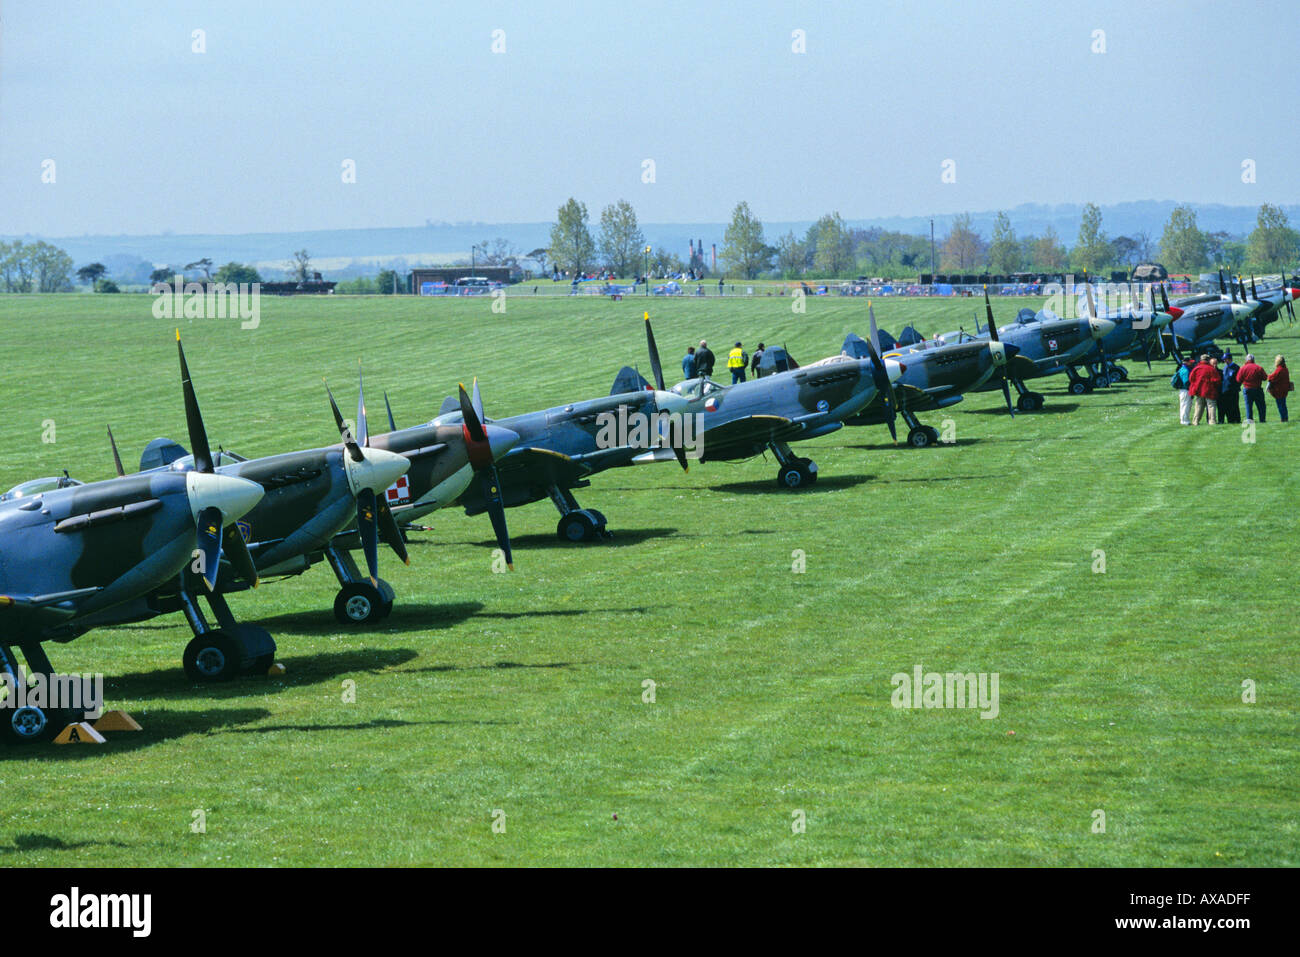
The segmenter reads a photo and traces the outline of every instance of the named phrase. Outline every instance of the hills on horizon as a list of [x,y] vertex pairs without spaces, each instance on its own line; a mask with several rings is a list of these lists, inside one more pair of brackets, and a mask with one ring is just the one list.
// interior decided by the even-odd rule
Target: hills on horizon
[[[293,251],[306,248],[325,277],[339,279],[377,273],[380,269],[440,265],[470,259],[472,245],[501,237],[509,241],[521,256],[548,244],[551,223],[427,223],[423,226],[364,228],[245,234],[181,234],[48,237],[28,234],[2,236],[4,240],[47,241],[66,250],[78,266],[94,261],[103,262],[114,275],[148,274],[148,267],[181,266],[208,256],[218,265],[230,261],[254,263],[268,278],[287,263]],[[1112,238],[1144,232],[1156,243],[1177,201],[1146,200],[1101,206],[1104,231]],[[1084,204],[1022,204],[1006,211],[1018,236],[1042,234],[1050,225],[1068,246],[1077,234]],[[641,223],[647,242],[686,258],[689,241],[722,246],[726,223]],[[1199,228],[1207,232],[1222,231],[1243,237],[1254,228],[1258,207],[1194,203]],[[887,229],[910,234],[929,235],[931,216],[894,216],[845,220],[850,227]],[[764,223],[766,239],[770,244],[790,230],[800,237],[815,220]],[[998,210],[970,213],[975,228],[988,237]],[[956,213],[933,216],[936,242],[945,237]],[[1293,223],[1300,222],[1300,204],[1281,207]],[[590,210],[593,235],[598,227],[598,210]]]

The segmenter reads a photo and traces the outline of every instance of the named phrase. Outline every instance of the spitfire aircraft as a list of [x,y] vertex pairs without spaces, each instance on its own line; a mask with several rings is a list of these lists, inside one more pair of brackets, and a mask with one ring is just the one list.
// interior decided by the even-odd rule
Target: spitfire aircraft
[[[459,402],[448,397],[432,424],[420,428],[467,430],[479,423],[518,438],[496,462],[492,478],[467,486],[457,500],[469,516],[488,511],[495,525],[504,528],[503,508],[516,507],[549,498],[560,514],[556,535],[567,542],[586,542],[609,536],[606,517],[600,511],[579,506],[572,490],[590,486],[590,477],[603,471],[654,459],[653,452],[660,449],[686,469],[687,463],[678,441],[675,452],[665,449],[659,427],[687,408],[688,401],[663,389],[648,390],[634,370],[624,369],[618,374],[611,395],[496,420],[486,418],[476,380],[471,400],[462,388]],[[427,502],[419,500],[394,504],[394,512],[403,522],[411,523],[431,510]],[[398,431],[389,409],[389,423],[393,431],[373,441],[391,443],[410,430]],[[621,436],[617,423],[631,423],[631,430]],[[637,436],[636,425],[647,424]]]
[[[727,386],[702,377],[679,382],[670,391],[688,401],[686,412],[700,415],[701,427],[697,429],[694,456],[701,461],[738,460],[771,451],[780,465],[776,483],[792,490],[815,483],[818,473],[815,461],[794,455],[788,443],[820,437],[842,428],[846,420],[862,412],[879,394],[885,421],[895,438],[898,406],[893,387],[905,370],[900,362],[883,358],[867,343],[867,359],[844,354]],[[658,388],[663,388],[662,370],[647,316],[647,334],[651,364]],[[666,451],[661,449],[649,455],[664,457]]]
[[[483,466],[510,446],[518,437],[499,428],[483,430],[477,447],[459,428],[409,430],[396,437],[370,442],[363,391],[359,395],[356,438],[343,418],[331,392],[326,392],[342,442],[337,446],[247,460],[223,450],[218,453],[218,470],[255,481],[267,491],[266,499],[239,524],[255,564],[253,569],[209,569],[210,585],[204,596],[221,626],[214,630],[201,613],[193,576],[183,577],[153,593],[134,610],[134,619],[180,610],[196,635],[182,658],[191,680],[227,680],[242,671],[264,671],[274,655],[275,642],[261,627],[236,622],[223,595],[256,586],[260,579],[296,576],[323,559],[329,563],[341,586],[334,603],[335,618],[343,624],[356,624],[385,618],[392,610],[395,592],[378,574],[378,544],[381,539],[407,563],[405,542],[388,505],[389,492],[395,485],[414,491],[429,511],[454,500]],[[151,441],[141,459],[142,472],[165,470],[183,472],[193,467],[194,458],[169,439]],[[197,404],[182,352],[183,383],[187,403]],[[349,550],[360,547],[364,554],[367,574],[361,574]],[[120,472],[120,460],[114,443],[114,459]]]
[[987,325],[982,330],[977,322],[977,333],[973,335],[961,329],[935,337],[940,345],[993,339],[995,328],[997,340],[1017,348],[1018,354],[1010,358],[1001,376],[994,377],[972,390],[978,392],[1002,388],[1004,379],[1017,389],[1016,409],[1023,412],[1041,410],[1044,398],[1042,394],[1029,390],[1025,384],[1027,380],[1064,372],[1070,379],[1069,392],[1078,395],[1093,391],[1092,381],[1078,374],[1076,367],[1093,347],[1094,341],[1106,335],[1115,326],[1111,320],[1097,318],[1063,319],[1046,310],[1036,314],[1029,308],[1021,309],[1014,322],[997,328],[986,288],[985,290]]
[[[19,649],[33,674],[55,674],[42,645],[46,641],[68,642],[100,623],[119,620],[120,610],[178,579],[193,562],[215,571],[225,555],[231,565],[253,575],[251,556],[235,524],[265,496],[262,485],[215,469],[198,407],[187,402],[189,440],[196,453],[190,470],[143,473],[85,484],[63,478],[24,483],[0,498],[0,667],[14,687],[23,680],[13,649]],[[46,738],[68,721],[82,716],[24,703],[21,707],[5,708],[0,734],[21,743]],[[210,588],[216,579],[204,575]]]
[[[962,401],[964,394],[984,384],[1018,355],[1020,348],[993,340],[938,345],[931,341],[920,340],[909,348],[897,348],[900,343],[877,328],[873,307],[868,305],[871,340],[877,353],[885,359],[897,359],[903,371],[894,388],[899,413],[909,428],[907,440],[910,447],[923,448],[939,441],[939,433],[934,427],[922,425],[915,413],[950,407]],[[844,420],[844,424],[852,426],[887,424],[888,410],[885,403],[874,399],[863,411]],[[866,341],[851,332],[843,343],[841,354],[861,359],[870,359],[871,352]]]

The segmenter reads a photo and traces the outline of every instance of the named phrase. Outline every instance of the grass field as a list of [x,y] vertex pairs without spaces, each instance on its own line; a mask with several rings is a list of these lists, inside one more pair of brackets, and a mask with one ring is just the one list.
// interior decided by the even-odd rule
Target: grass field
[[[104,672],[109,706],[127,708],[146,728],[98,747],[0,751],[0,862],[9,865],[539,864],[672,865],[1299,865],[1300,689],[1296,588],[1298,427],[1267,422],[1247,444],[1239,427],[1180,429],[1166,367],[1132,364],[1129,383],[1076,399],[1045,379],[1046,409],[1009,420],[996,393],[921,418],[955,423],[956,444],[919,451],[891,444],[884,428],[848,429],[800,447],[821,466],[819,485],[795,494],[776,489],[774,461],[628,469],[599,475],[578,500],[609,515],[612,543],[571,547],[555,540],[556,511],[544,502],[509,512],[517,571],[492,575],[489,522],[447,510],[413,543],[411,568],[380,556],[399,601],[391,618],[369,631],[342,632],[329,611],[337,585],[327,568],[232,599],[236,614],[271,630],[289,674],[212,688],[187,685],[179,663],[189,632],[178,616],[97,632],[49,650],[60,670]],[[646,367],[640,301],[509,301],[505,316],[491,313],[489,300],[265,299],[256,331],[227,319],[180,322],[211,440],[253,456],[336,440],[320,377],[353,404],[357,358],[364,358],[372,423],[387,388],[400,426],[429,418],[456,384],[478,374],[489,414],[499,417],[605,393],[624,362]],[[145,296],[0,297],[0,329],[10,350],[0,387],[8,427],[0,434],[0,488],[65,468],[84,480],[111,476],[107,422],[130,463],[152,436],[185,437],[171,322],[153,318]],[[801,362],[835,352],[847,330],[865,331],[865,300],[813,299],[802,316],[778,299],[650,301],[657,339],[671,370],[689,342],[784,342]],[[1000,711],[894,709],[890,676],[923,670],[999,673]],[[971,323],[972,301],[878,301],[877,319],[893,333],[910,320],[927,332]],[[1296,329],[1276,326],[1260,354],[1300,354]],[[190,829],[196,809],[206,811],[206,834]],[[1256,683],[1257,702],[1242,703],[1245,680]],[[806,572],[792,572],[794,550],[806,553]],[[355,681],[356,703],[343,703],[344,681]]]

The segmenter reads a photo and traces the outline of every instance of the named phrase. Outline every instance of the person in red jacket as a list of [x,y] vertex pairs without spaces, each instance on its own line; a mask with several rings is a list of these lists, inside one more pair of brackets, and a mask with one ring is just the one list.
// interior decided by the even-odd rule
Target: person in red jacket
[[1288,393],[1294,389],[1284,357],[1278,354],[1275,359],[1275,370],[1268,376],[1269,392],[1274,398],[1278,408],[1280,421],[1284,423],[1288,421],[1287,398]]
[[1208,424],[1217,425],[1217,401],[1222,380],[1222,376],[1217,367],[1217,360],[1202,354],[1199,364],[1192,369],[1189,381],[1189,392],[1192,397],[1193,406],[1192,425],[1199,425],[1203,415],[1207,416]]
[[1257,364],[1253,354],[1247,354],[1246,360],[1237,373],[1237,380],[1242,388],[1246,403],[1246,422],[1253,421],[1252,410],[1257,408],[1260,423],[1265,422],[1265,410],[1263,384],[1268,378],[1267,374],[1263,368]]

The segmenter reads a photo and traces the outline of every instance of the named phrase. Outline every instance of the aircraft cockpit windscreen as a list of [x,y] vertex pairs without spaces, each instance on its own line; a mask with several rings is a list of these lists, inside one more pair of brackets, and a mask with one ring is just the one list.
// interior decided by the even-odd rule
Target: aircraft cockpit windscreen
[[0,496],[0,501],[12,501],[36,496],[45,492],[82,485],[84,482],[65,476],[57,476],[30,480],[13,487]]

